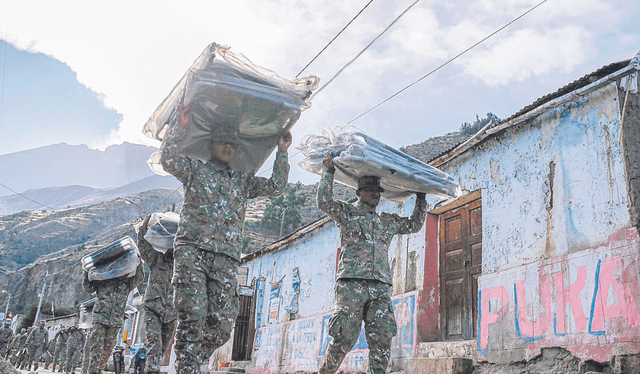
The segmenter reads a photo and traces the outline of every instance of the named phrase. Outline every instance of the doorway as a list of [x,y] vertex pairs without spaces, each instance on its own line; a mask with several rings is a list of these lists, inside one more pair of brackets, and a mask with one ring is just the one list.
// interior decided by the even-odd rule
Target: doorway
[[447,340],[469,340],[477,337],[477,315],[478,278],[481,274],[482,268],[482,207],[479,191],[461,199],[458,204],[452,203],[452,208],[441,213],[439,217],[440,267],[442,339]]

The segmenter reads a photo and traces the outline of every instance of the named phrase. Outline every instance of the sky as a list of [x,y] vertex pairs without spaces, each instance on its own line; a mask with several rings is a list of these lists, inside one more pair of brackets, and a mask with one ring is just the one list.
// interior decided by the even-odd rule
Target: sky
[[[79,0],[34,1],[0,0],[0,155],[57,143],[84,144],[97,149],[125,142],[159,146],[159,142],[147,138],[140,132],[149,117],[208,44],[216,42],[285,78],[294,78],[362,9],[366,8],[302,74],[319,76],[321,85],[328,81],[416,0],[273,0],[89,1]],[[640,3],[636,0],[548,0],[517,21],[420,81],[424,76],[539,4],[542,0],[467,0],[439,1],[419,0],[358,58],[313,99],[311,108],[304,112],[292,131],[294,148],[304,135],[349,122],[409,85],[418,82],[351,124],[397,149],[458,130],[461,124],[491,112],[504,119],[545,95],[609,63],[631,58],[640,50]],[[318,178],[295,165],[304,155],[290,149],[291,181],[316,182]],[[260,175],[272,166],[268,159]]]

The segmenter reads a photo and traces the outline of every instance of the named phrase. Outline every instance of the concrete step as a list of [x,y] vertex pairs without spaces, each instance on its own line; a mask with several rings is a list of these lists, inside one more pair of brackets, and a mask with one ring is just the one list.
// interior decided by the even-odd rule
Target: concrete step
[[451,341],[429,342],[422,342],[418,343],[417,356],[419,358],[446,358],[450,357],[469,358],[475,360],[477,357],[477,340],[463,340],[461,341]]
[[405,365],[405,372],[413,374],[471,374],[473,367],[473,362],[470,358],[450,357],[443,357],[441,358],[423,358],[407,359]]

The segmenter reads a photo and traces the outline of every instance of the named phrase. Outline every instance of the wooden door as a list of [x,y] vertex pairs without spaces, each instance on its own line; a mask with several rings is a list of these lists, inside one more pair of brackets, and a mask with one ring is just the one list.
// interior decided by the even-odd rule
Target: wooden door
[[237,361],[242,361],[250,359],[251,355],[251,350],[253,343],[253,330],[252,315],[253,297],[249,296],[239,295],[239,313],[235,324],[234,337],[232,351],[232,360]]
[[477,279],[481,275],[482,255],[482,213],[481,200],[479,199],[441,214],[440,219],[440,260],[442,335],[444,340],[465,339],[472,339],[477,336],[477,298],[478,292]]

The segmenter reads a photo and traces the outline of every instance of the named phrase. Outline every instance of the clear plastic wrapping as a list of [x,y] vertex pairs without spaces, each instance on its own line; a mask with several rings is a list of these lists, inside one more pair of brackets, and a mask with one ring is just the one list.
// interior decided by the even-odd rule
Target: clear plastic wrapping
[[361,176],[370,175],[381,177],[381,186],[386,190],[381,194],[385,198],[398,201],[405,199],[415,192],[421,192],[443,198],[456,197],[460,195],[460,187],[449,175],[436,168],[426,164],[387,145],[351,125],[344,125],[325,129],[319,134],[305,135],[298,148],[307,156],[298,164],[304,169],[313,173],[321,175],[324,169],[323,158],[327,155],[335,156],[333,160],[336,167],[335,181],[357,189],[357,181]]
[[135,275],[136,269],[141,263],[139,256],[138,249],[132,237],[126,236],[82,258],[81,260],[83,268],[87,273],[90,281],[97,281],[117,278],[125,276],[129,277]]
[[[227,47],[212,43],[201,54],[144,126],[143,133],[150,138],[162,140],[169,127],[176,123],[178,108],[183,108],[189,119],[187,135],[180,146],[179,153],[205,161],[209,160],[211,156],[207,146],[216,130],[220,126],[231,127],[237,130],[240,143],[231,165],[234,170],[249,172],[256,172],[276,147],[279,136],[289,131],[300,117],[302,111],[310,107],[308,100],[312,91],[317,88],[319,78],[311,76],[293,80],[288,80],[278,76],[273,72],[255,65],[243,56],[231,53]],[[152,171],[157,172],[158,155],[149,161]]]
[[150,243],[155,250],[164,253],[173,248],[174,239],[177,232],[180,216],[179,214],[172,212],[168,212],[164,213],[152,213],[147,225],[147,231],[144,236],[145,240]]

